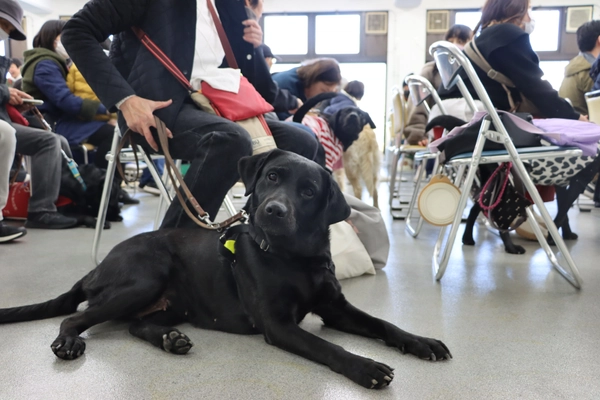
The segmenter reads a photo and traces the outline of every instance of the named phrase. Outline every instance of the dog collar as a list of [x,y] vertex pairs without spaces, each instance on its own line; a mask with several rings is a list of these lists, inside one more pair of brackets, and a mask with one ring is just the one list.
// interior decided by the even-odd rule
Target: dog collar
[[235,263],[236,257],[236,252],[235,245],[238,238],[241,234],[246,233],[250,235],[262,251],[267,252],[270,247],[264,235],[259,229],[249,224],[243,224],[230,227],[222,234],[220,238],[221,246],[219,246],[219,250],[220,254],[230,261]]

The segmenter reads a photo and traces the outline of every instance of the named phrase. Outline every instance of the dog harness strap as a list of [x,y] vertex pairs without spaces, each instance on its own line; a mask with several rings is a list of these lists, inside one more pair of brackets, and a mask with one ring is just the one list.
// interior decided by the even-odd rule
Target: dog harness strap
[[258,232],[258,228],[248,224],[243,225],[238,225],[227,228],[225,232],[221,235],[219,239],[222,245],[219,248],[219,253],[232,263],[236,261],[236,257],[235,244],[240,234],[249,234],[252,239],[258,244],[260,249],[267,252],[270,246],[262,233]]

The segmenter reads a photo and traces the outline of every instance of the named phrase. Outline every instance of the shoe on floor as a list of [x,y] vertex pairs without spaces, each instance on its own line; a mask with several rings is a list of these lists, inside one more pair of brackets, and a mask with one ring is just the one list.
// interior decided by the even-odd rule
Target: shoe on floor
[[1,220],[0,222],[0,243],[7,243],[19,238],[25,236],[27,232],[25,228],[21,227],[14,227],[9,225],[5,225]]
[[77,219],[65,216],[57,212],[41,212],[37,213],[28,213],[28,217],[25,226],[26,228],[39,229],[65,229],[75,227],[77,224]]
[[123,189],[120,189],[120,192],[118,198],[118,202],[122,203],[126,205],[132,205],[139,204],[141,200],[133,198],[132,198],[128,192]]
[[152,194],[156,196],[160,196],[161,193],[157,186],[157,184],[153,181],[151,181],[146,184],[141,184],[140,183],[139,188],[148,193]]

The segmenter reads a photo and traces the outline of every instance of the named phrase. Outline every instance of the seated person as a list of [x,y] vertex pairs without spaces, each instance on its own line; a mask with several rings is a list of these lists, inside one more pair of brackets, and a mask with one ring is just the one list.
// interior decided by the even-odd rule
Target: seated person
[[571,60],[565,69],[565,76],[558,93],[562,98],[566,98],[570,100],[575,110],[581,114],[588,115],[588,109],[585,97],[585,93],[591,91],[594,83],[590,76],[591,69],[597,58],[600,53],[600,20],[594,20],[584,24],[577,29],[577,42],[580,54]]
[[345,85],[343,90],[340,91],[339,95],[327,101],[326,100],[327,105],[323,111],[326,114],[332,114],[341,109],[347,107],[357,106],[359,100],[361,100],[364,95],[364,84],[359,81],[351,81]]
[[[404,130],[404,136],[408,145],[419,145],[424,146],[428,144],[429,140],[425,131],[425,127],[428,121],[428,114],[427,110],[423,104],[415,107],[409,96],[407,106],[409,111],[409,115],[407,124]],[[444,40],[456,44],[459,48],[463,48],[466,43],[471,40],[473,33],[469,27],[457,24],[453,26],[446,32]],[[436,90],[443,84],[434,60],[424,65],[419,75],[426,78]],[[431,97],[426,100],[430,107],[434,107],[434,102]]]
[[[278,73],[273,75],[273,80],[278,84],[280,88],[288,91],[293,95],[297,97],[303,102],[310,98],[322,93],[337,91],[342,80],[339,65],[335,59],[329,58],[320,58],[303,62],[301,66],[290,70]],[[288,112],[278,112],[279,119],[284,120],[292,115]]]
[[[512,1],[508,5],[502,0],[487,0],[482,9],[482,15],[475,32],[481,29],[481,33],[474,39],[476,46],[493,69],[510,79],[515,87],[509,89],[510,97],[501,83],[489,77],[484,70],[471,60],[476,71],[492,102],[498,110],[528,112],[538,117],[571,119],[587,121],[587,117],[578,114],[568,102],[561,98],[547,81],[542,79],[544,74],[539,65],[539,59],[531,46],[529,35],[533,30],[533,24],[529,12],[529,0]],[[461,97],[456,87],[452,93],[441,91],[440,95],[443,99]],[[464,74],[465,83],[475,98],[477,98],[475,91]],[[466,53],[471,43],[464,48]]]
[[[77,223],[77,219],[64,216],[57,212],[55,202],[58,197],[60,186],[62,157],[61,150],[61,141],[59,136],[51,132],[13,123],[10,118],[6,106],[23,107],[23,99],[31,99],[30,95],[13,88],[9,88],[5,82],[5,78],[9,62],[6,58],[0,56],[0,119],[13,127],[15,131],[16,143],[15,149],[18,153],[31,156],[31,180],[33,188],[29,202],[27,220],[25,226],[28,228],[59,229],[74,227]],[[25,40],[25,35],[20,25],[15,25],[7,19],[0,17],[0,35],[6,39]],[[22,21],[23,9],[19,7],[0,11],[10,16],[13,21]],[[9,158],[11,162],[15,154],[10,154]]]
[[14,88],[15,83],[22,79],[21,72],[21,68],[23,64],[22,60],[18,58],[12,58],[10,61],[10,66],[8,71],[6,75],[7,81],[7,85]]
[[[155,124],[154,113],[164,122],[169,130],[169,149],[173,157],[191,161],[185,180],[195,198],[211,218],[215,218],[226,193],[240,179],[237,167],[239,159],[252,153],[251,136],[240,125],[201,110],[192,103],[186,89],[177,83],[172,74],[158,62],[151,53],[140,49],[140,42],[130,29],[135,26],[143,26],[146,33],[182,71],[193,87],[198,88],[202,80],[221,90],[238,91],[240,83],[239,71],[221,67],[225,54],[211,15],[208,2],[173,2],[169,0],[121,0],[117,2],[109,0],[92,0],[68,22],[62,34],[62,38],[70,55],[98,97],[111,109],[116,106],[122,114],[123,131],[128,128],[144,136],[149,146],[158,150],[153,130]],[[258,74],[268,70],[264,58],[254,50],[262,43],[262,32],[256,20],[248,20],[243,4],[234,0],[217,1],[216,7],[242,72],[268,102],[268,80]],[[279,148],[292,151],[311,158],[316,154],[318,143],[314,137],[298,128],[299,133],[277,120],[278,129],[271,130]],[[177,200],[170,205],[161,227],[197,227],[188,217]],[[112,46],[110,60],[98,45],[112,34],[118,42]],[[196,26],[196,33],[188,35],[190,26]]]
[[9,187],[9,176],[16,145],[15,129],[5,121],[0,120],[0,244],[7,243],[26,235],[26,229],[22,227],[14,227],[3,223],[3,215],[2,211],[5,207],[7,203]]
[[35,37],[33,43],[34,48],[25,52],[25,64],[23,70],[23,90],[37,99],[44,100],[44,105],[38,107],[48,120],[55,123],[55,131],[65,137],[71,145],[76,145],[86,142],[98,147],[94,163],[101,168],[106,168],[108,163],[105,157],[110,150],[115,127],[103,121],[95,120],[98,116],[109,117],[107,109],[97,100],[76,96],[70,91],[66,81],[68,72],[67,60],[69,57],[64,48],[61,41],[61,33],[66,22],[61,20],[50,20],[45,23]]

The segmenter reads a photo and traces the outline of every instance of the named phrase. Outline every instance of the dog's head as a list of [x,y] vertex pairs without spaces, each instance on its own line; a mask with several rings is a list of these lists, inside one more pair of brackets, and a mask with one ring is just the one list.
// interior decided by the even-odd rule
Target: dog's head
[[368,113],[356,107],[351,106],[340,109],[331,115],[323,115],[335,136],[341,141],[345,152],[353,142],[358,139],[360,133],[363,129],[365,125],[369,124],[374,129],[375,125]]
[[247,206],[252,224],[263,232],[273,251],[304,256],[312,256],[321,255],[329,250],[329,225],[345,220],[350,215],[350,208],[346,202],[342,193],[330,174],[316,163],[293,153],[277,149],[270,152],[242,158],[239,163],[240,174],[246,187],[246,195],[251,195]]
[[[82,178],[86,184],[87,188],[85,192],[85,199],[86,211],[89,215],[93,216],[97,215],[100,208],[101,201],[104,184],[106,177],[106,170],[99,168],[92,164],[87,164],[80,166],[79,170]],[[119,182],[115,179],[111,190],[111,194],[109,198],[107,212],[107,220],[112,221],[121,221],[120,210],[118,202],[118,198],[120,186]]]

